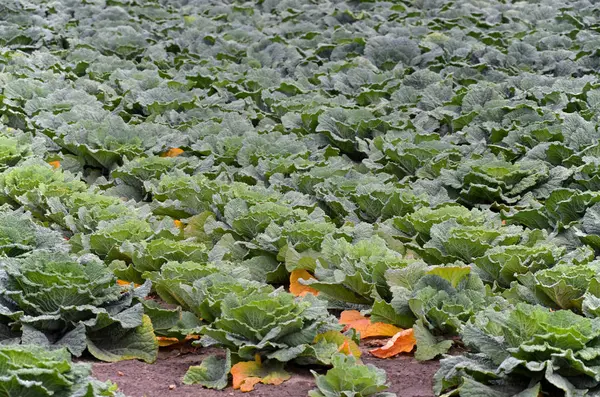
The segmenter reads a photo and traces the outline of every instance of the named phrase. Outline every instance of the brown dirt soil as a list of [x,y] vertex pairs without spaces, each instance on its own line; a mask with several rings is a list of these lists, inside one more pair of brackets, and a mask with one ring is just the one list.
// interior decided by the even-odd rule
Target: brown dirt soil
[[[222,391],[205,389],[198,385],[183,385],[181,380],[190,365],[198,365],[206,356],[219,353],[219,349],[200,349],[195,352],[186,349],[182,350],[160,351],[158,360],[152,365],[137,361],[126,361],[115,363],[93,363],[93,374],[100,380],[110,380],[118,384],[122,392],[131,397],[211,397],[242,396],[241,392],[230,387]],[[385,370],[391,387],[389,391],[394,392],[403,397],[433,397],[432,386],[432,379],[439,366],[438,361],[418,362],[410,355],[403,355],[390,359],[378,359],[372,356],[363,348],[363,362],[375,365]],[[278,386],[258,384],[254,391],[245,395],[251,397],[306,397],[309,390],[314,389],[314,378],[306,368],[287,368],[292,374],[292,378]]]

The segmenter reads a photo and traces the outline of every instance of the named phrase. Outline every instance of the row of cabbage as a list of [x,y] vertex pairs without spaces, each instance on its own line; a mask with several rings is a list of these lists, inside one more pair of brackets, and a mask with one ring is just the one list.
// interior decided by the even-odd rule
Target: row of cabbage
[[[444,359],[436,380],[435,393],[493,396],[594,393],[600,382],[600,281],[596,254],[600,247],[600,152],[597,111],[599,94],[596,20],[599,7],[584,1],[503,4],[499,2],[241,2],[98,0],[85,2],[61,1],[14,1],[3,4],[1,69],[0,194],[0,336],[4,343],[33,343],[111,361],[136,357],[152,363],[158,347],[155,335],[173,338],[200,336],[199,344],[225,346],[236,361],[260,357],[275,369],[289,363],[332,365],[340,327],[328,309],[361,309],[374,320],[416,330],[418,359],[429,360],[447,352],[458,335],[473,352]],[[279,288],[299,269],[315,277],[302,281],[320,293],[297,298]],[[218,380],[201,378],[200,383],[226,382],[228,369],[220,369]],[[146,298],[150,294],[177,306],[173,310]],[[217,365],[232,366],[230,358]]]

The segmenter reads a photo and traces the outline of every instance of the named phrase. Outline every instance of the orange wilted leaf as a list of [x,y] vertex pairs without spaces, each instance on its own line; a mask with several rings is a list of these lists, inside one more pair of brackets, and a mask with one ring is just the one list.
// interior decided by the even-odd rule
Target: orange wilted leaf
[[351,355],[352,353],[351,349],[350,348],[349,340],[345,340],[342,344],[338,349],[338,352],[342,353],[346,355]]
[[255,385],[261,381],[261,377],[249,377],[245,379],[244,380],[240,386],[240,390],[243,392],[248,392],[253,390]]
[[176,157],[180,155],[185,152],[182,149],[178,148],[172,148],[167,151],[161,154],[160,157]]
[[414,336],[413,329],[411,328],[399,332],[392,337],[384,346],[371,350],[370,353],[376,357],[381,358],[387,358],[392,357],[400,353],[405,352],[411,352],[416,344],[416,340]]
[[56,169],[60,168],[60,161],[52,161],[47,164],[51,165],[54,169]]
[[188,335],[183,339],[181,340],[175,337],[169,337],[157,336],[156,338],[160,347],[166,347],[174,345],[181,343],[185,343],[191,340],[196,340],[200,338],[200,336],[198,335]]
[[[118,285],[123,286],[128,286],[132,283],[131,282],[124,280],[118,279],[117,282]],[[134,283],[134,288],[137,288],[141,286],[142,285]]]
[[252,391],[257,383],[278,385],[289,379],[291,375],[283,369],[283,363],[275,361],[274,362],[262,363],[259,357],[256,361],[240,362],[232,366],[231,371],[230,371],[233,377],[233,389],[239,389],[243,392]]
[[360,312],[356,310],[348,310],[342,312],[339,321],[341,324],[346,325],[344,332],[349,329],[352,328],[359,332],[361,339],[372,337],[390,337],[403,330],[390,324],[379,322],[375,323],[371,323],[370,319],[367,318],[360,314]]
[[176,228],[177,227],[179,229],[183,229],[184,227],[183,223],[179,220],[175,220],[173,221]]
[[502,220],[501,223],[502,225],[506,225],[506,220]]
[[295,296],[303,296],[310,293],[317,296],[320,292],[309,286],[299,283],[299,279],[309,280],[314,278],[308,271],[304,270],[293,270],[290,275],[290,292]]
[[165,347],[173,345],[179,343],[179,339],[174,337],[167,337],[157,336],[156,338],[158,342],[159,347]]

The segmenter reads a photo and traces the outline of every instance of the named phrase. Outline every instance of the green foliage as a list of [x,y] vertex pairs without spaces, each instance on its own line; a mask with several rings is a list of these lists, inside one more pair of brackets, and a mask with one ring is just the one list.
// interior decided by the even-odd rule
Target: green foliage
[[405,258],[398,252],[390,248],[384,239],[375,235],[352,243],[343,238],[335,239],[330,236],[326,237],[322,244],[321,252],[316,254],[317,261],[306,261],[298,260],[297,268],[305,268],[314,272],[316,279],[306,283],[336,301],[358,304],[372,304],[377,297],[390,298],[391,294],[385,280],[385,272],[390,269],[404,267],[412,261]]
[[326,375],[320,375],[313,371],[316,380],[317,388],[309,392],[309,397],[323,397],[350,396],[365,397],[369,396],[386,397],[391,397],[396,395],[385,391],[389,388],[386,384],[386,375],[384,371],[370,364],[365,365],[358,363],[356,358],[337,353],[333,358],[333,368],[327,371]]
[[134,247],[132,260],[134,269],[141,273],[156,271],[160,270],[161,266],[169,261],[183,262],[188,261],[204,263],[208,260],[208,255],[204,244],[189,240],[156,239],[147,243],[142,242]]
[[229,350],[226,350],[226,357],[224,358],[213,356],[206,357],[199,366],[191,366],[186,373],[183,379],[183,383],[188,384],[200,384],[205,387],[220,390],[226,388],[228,383],[228,375],[231,368],[231,354]]
[[206,269],[190,264],[167,264],[162,271],[162,278],[156,281],[157,291],[165,301],[178,304],[201,319],[207,325],[196,331],[203,335],[202,342],[205,345],[217,344],[228,348],[242,359],[253,359],[255,354],[285,362],[292,360],[300,356],[313,354],[311,345],[317,334],[332,329],[340,329],[334,319],[327,313],[326,304],[310,295],[302,299],[295,298],[290,294],[261,283],[216,273],[207,275]]
[[91,233],[98,229],[100,222],[106,222],[129,216],[131,213],[129,206],[117,197],[103,195],[88,191],[71,194],[59,200],[53,199],[48,201],[50,216],[55,222],[73,233]]
[[4,127],[0,132],[0,170],[4,171],[6,168],[15,166],[20,162],[36,155],[40,155],[45,152],[45,148],[41,139],[32,137],[32,136],[21,131],[12,129],[8,127]]
[[0,347],[0,378],[3,394],[7,396],[48,396],[59,395],[67,397],[84,396],[94,397],[107,396],[124,396],[117,391],[117,387],[109,382],[103,383],[92,378],[89,364],[71,362],[71,357],[66,349],[50,350],[34,345],[8,345]]
[[132,252],[129,246],[124,246],[124,243],[135,243],[143,241],[151,237],[154,233],[151,225],[147,222],[138,218],[129,216],[109,221],[103,221],[95,231],[89,235],[85,237],[87,240],[84,246],[89,248],[91,252],[101,257],[116,258],[124,257],[131,258]]
[[192,173],[197,166],[196,162],[194,158],[170,157],[162,157],[153,156],[149,157],[137,157],[125,163],[120,167],[115,169],[111,174],[112,178],[136,189],[141,193],[147,193],[145,186],[146,182],[152,180],[159,180],[163,176],[174,170],[181,170],[186,173]]
[[412,243],[407,246],[417,252],[424,260],[433,265],[439,265],[456,261],[461,261],[468,263],[486,254],[492,247],[514,245],[520,243],[524,238],[523,229],[516,226],[494,227],[490,225],[461,225],[454,218],[431,226],[430,232],[432,238],[421,246]]
[[14,211],[6,206],[0,206],[0,256],[15,257],[37,250],[62,251],[68,251],[68,246],[59,233],[39,225],[32,219],[31,215],[20,210]]
[[597,277],[599,265],[597,261],[587,263],[561,263],[550,269],[541,270],[533,274],[527,273],[517,277],[518,283],[514,282],[510,290],[506,291],[505,295],[510,299],[517,302],[522,301],[532,303],[539,303],[551,308],[572,310],[581,314],[584,296],[592,284],[598,281]]
[[[418,357],[424,359],[430,359],[439,354],[444,353],[450,348],[451,344],[445,343],[438,345],[435,337],[440,337],[459,334],[465,325],[480,311],[490,307],[500,309],[508,306],[508,303],[485,287],[480,278],[472,272],[470,267],[459,264],[443,266],[428,266],[423,263],[417,262],[403,269],[390,270],[385,274],[393,296],[389,305],[394,310],[396,315],[403,320],[401,326],[410,327],[414,321],[419,320],[414,327],[420,331],[416,332]],[[436,354],[431,355],[422,352],[432,348],[436,345]]]
[[528,242],[517,245],[500,246],[492,248],[486,252],[484,256],[479,257],[474,260],[475,269],[482,279],[486,282],[501,288],[508,288],[512,282],[516,280],[519,275],[523,275],[528,272],[533,273],[550,268],[558,263],[565,251],[565,247],[560,247],[545,239],[537,240],[531,238]]
[[461,335],[464,341],[474,352],[465,355],[445,358],[435,378],[435,391],[439,394],[450,389],[456,389],[462,395],[468,395],[485,390],[491,395],[495,393],[534,395],[540,392],[570,395],[584,395],[588,392],[593,393],[598,387],[597,371],[594,369],[600,329],[597,320],[585,318],[566,310],[552,311],[544,307],[520,304],[513,308],[501,311],[487,310],[480,312],[471,324],[466,325]]
[[441,179],[443,183],[453,189],[457,190],[462,202],[470,204],[479,203],[503,203],[512,204],[517,202],[526,192],[532,192],[534,196],[540,197],[535,188],[541,188],[543,184],[550,180],[550,171],[547,163],[540,161],[524,161],[512,163],[504,160],[484,157],[480,159],[461,163],[455,170],[442,170]]
[[36,215],[42,217],[48,205],[48,201],[52,198],[62,199],[74,193],[82,192],[86,190],[86,185],[69,173],[55,171],[48,165],[33,161],[18,167],[10,168],[0,174],[0,202],[18,206],[30,211]]
[[[9,0],[0,5],[0,326],[3,343],[26,341],[46,346],[67,345],[75,355],[86,349],[103,361],[137,357],[152,361],[156,347],[153,334],[181,338],[190,332],[231,349],[233,359],[260,354],[284,362],[330,364],[337,343],[312,339],[317,331],[333,328],[327,309],[359,309],[371,314],[371,319],[414,328],[418,359],[431,359],[449,349],[448,335],[466,335],[483,312],[513,313],[524,302],[587,316],[593,324],[600,313],[600,291],[595,257],[600,251],[600,148],[598,126],[600,118],[598,7],[595,1],[539,2],[474,1],[258,1],[249,3],[215,0],[132,1]],[[558,394],[570,394],[565,378],[579,389],[589,388],[580,379],[599,379],[594,350],[572,348],[558,351],[541,343],[531,349],[552,349],[551,365],[505,363],[502,368],[475,363],[483,352],[446,360],[464,360],[477,368],[452,377],[443,392],[476,396]],[[228,363],[213,359],[191,373],[189,380],[221,388]],[[284,291],[294,270],[305,270],[319,295],[295,298]],[[568,334],[557,328],[536,330],[542,336]],[[137,302],[154,291],[164,302]],[[143,285],[117,288],[116,279]],[[535,381],[521,388],[522,376]],[[257,313],[250,319],[239,312]]]
[[201,330],[204,336],[202,340],[204,345],[216,344],[226,347],[235,352],[243,359],[252,359],[256,353],[282,362],[287,362],[312,351],[310,346],[317,335],[328,330],[340,328],[333,317],[328,314],[325,303],[309,295],[301,299],[295,298],[290,294],[280,290],[249,293],[245,287],[237,291],[231,291],[224,294],[218,302],[216,295],[210,295],[208,302],[210,312],[215,316],[215,320]]
[[147,294],[147,288],[123,288],[116,284],[116,278],[104,264],[95,257],[82,257],[76,260],[65,254],[40,251],[20,259],[8,259],[2,262],[0,270],[3,275],[0,284],[0,297],[3,317],[8,319],[4,326],[22,332],[22,340],[48,346],[65,346],[73,355],[80,356],[87,348],[92,355],[102,360],[111,361],[128,358],[138,358],[150,362],[156,360],[157,344],[149,319],[144,316],[141,303],[136,302]]
[[480,211],[476,209],[470,210],[462,206],[452,205],[448,205],[432,209],[428,207],[424,207],[402,217],[394,218],[394,224],[397,228],[408,236],[417,238],[415,239],[422,245],[431,239],[431,230],[434,225],[450,220],[455,220],[458,224],[468,226],[477,226],[489,223],[497,226],[498,222],[493,214]]

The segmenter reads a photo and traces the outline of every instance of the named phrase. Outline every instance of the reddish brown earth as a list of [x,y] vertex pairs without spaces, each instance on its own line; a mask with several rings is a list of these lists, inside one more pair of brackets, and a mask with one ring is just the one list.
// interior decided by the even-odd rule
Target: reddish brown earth
[[[181,380],[190,365],[198,365],[206,355],[218,353],[217,349],[200,349],[195,352],[174,350],[160,352],[158,361],[153,364],[147,364],[137,361],[126,361],[115,363],[93,363],[93,375],[102,380],[110,380],[118,384],[122,392],[131,397],[210,397],[243,396],[241,392],[230,387],[222,391],[209,390],[196,385],[183,385]],[[432,379],[439,366],[438,361],[418,362],[410,355],[403,355],[390,359],[376,359],[363,349],[362,362],[373,364],[387,371],[391,391],[403,397],[433,397],[432,386]],[[293,375],[291,379],[278,386],[258,384],[253,392],[243,394],[249,397],[265,397],[269,396],[286,397],[306,397],[308,391],[314,388],[313,375],[305,368],[287,368]]]

